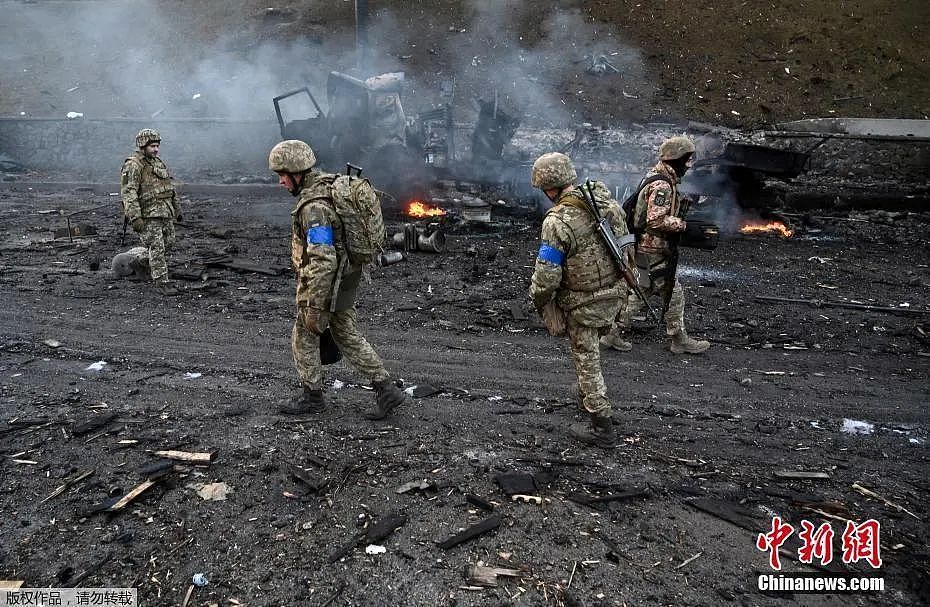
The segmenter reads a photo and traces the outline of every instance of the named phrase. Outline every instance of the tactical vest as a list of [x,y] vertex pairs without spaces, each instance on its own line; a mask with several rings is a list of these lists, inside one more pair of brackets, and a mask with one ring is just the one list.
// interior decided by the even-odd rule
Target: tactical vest
[[171,213],[170,201],[175,197],[175,190],[167,166],[160,158],[154,158],[149,161],[135,155],[126,159],[126,163],[131,162],[141,166],[141,176],[138,191],[138,200],[144,217],[154,210],[163,206]]
[[547,213],[559,218],[571,232],[573,245],[570,251],[566,251],[566,258],[563,264],[562,288],[572,291],[591,292],[613,286],[619,279],[618,271],[605,245],[596,230],[594,219],[590,213],[576,205],[575,200],[583,203],[578,197],[578,193],[571,191],[560,197],[558,204]]
[[681,207],[677,179],[670,170],[660,170],[661,164],[655,167],[646,175],[646,179],[654,175],[664,175],[669,181],[655,181],[640,192],[635,209],[635,224],[644,226],[642,232],[652,237],[645,244],[647,249],[661,248],[665,246],[665,242],[667,238],[667,233],[649,228],[646,224],[647,219],[648,203],[647,199],[656,185],[667,183],[671,186],[670,198],[668,202],[670,216],[681,217]]
[[[329,208],[333,206],[330,194],[330,185],[324,180],[316,179],[304,185],[298,196],[298,201],[292,213],[292,240],[291,257],[292,265],[295,271],[306,265],[306,234],[301,219],[301,213],[304,207],[312,202],[325,203]],[[337,224],[333,226],[337,259],[341,260],[344,254],[344,247],[340,239],[341,231],[341,225]],[[306,173],[304,179],[310,179],[310,173]]]

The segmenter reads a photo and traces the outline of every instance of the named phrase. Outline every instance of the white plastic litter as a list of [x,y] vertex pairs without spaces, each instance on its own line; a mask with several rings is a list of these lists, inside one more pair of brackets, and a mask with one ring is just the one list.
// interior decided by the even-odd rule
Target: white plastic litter
[[841,430],[844,433],[858,435],[868,435],[874,433],[874,424],[863,421],[855,420],[844,418]]
[[108,363],[102,360],[91,364],[84,370],[95,371],[99,371],[103,370]]
[[342,381],[338,379],[335,379],[332,386],[334,391],[335,390],[339,390],[345,387],[345,382]]
[[83,118],[84,114],[82,113],[71,111],[66,114],[67,119]]
[[366,554],[373,555],[383,554],[386,553],[386,548],[382,546],[372,544],[367,546],[365,550]]
[[202,377],[202,373],[196,372],[186,372],[184,376],[185,379],[196,379]]

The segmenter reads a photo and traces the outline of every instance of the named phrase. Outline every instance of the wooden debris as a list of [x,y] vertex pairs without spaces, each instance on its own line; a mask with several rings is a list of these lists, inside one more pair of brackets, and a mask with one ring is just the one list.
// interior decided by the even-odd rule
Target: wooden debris
[[459,533],[437,544],[440,548],[446,550],[465,542],[480,536],[487,532],[497,528],[501,524],[501,519],[499,515],[491,515]]
[[208,464],[213,462],[216,457],[216,452],[189,452],[169,450],[163,451],[156,451],[155,455],[164,458],[198,464]]
[[649,492],[647,488],[635,488],[630,490],[595,497],[582,493],[574,493],[567,496],[570,501],[596,508],[600,505],[605,503],[630,499],[647,495]]
[[101,503],[92,507],[90,513],[102,512],[115,512],[121,510],[147,490],[156,484],[157,481],[148,479],[121,497],[108,499]]
[[700,552],[690,557],[674,568],[675,570],[680,569],[700,557],[703,553],[704,552]]
[[404,525],[407,521],[407,515],[399,513],[390,513],[380,519],[369,527],[366,531],[357,533],[350,541],[346,543],[328,556],[328,563],[335,563],[347,555],[360,543],[374,544],[382,541],[392,534],[395,530]]
[[917,315],[921,315],[930,314],[930,310],[916,309],[886,306],[880,306],[836,301],[816,300],[797,298],[788,298],[768,296],[755,296],[756,301],[765,302],[790,303],[804,304],[816,307],[835,307],[870,311]]
[[273,268],[252,263],[242,259],[234,258],[229,255],[224,257],[217,257],[210,259],[203,259],[204,265],[209,266],[221,267],[242,272],[250,272],[273,276],[279,276],[284,272],[284,268]]
[[830,473],[826,472],[810,471],[795,471],[783,470],[781,471],[775,471],[774,476],[778,478],[789,479],[829,479],[832,477]]
[[109,412],[98,415],[76,425],[72,429],[72,433],[76,436],[80,436],[105,425],[116,419],[117,413],[113,412]]
[[505,568],[491,567],[484,566],[480,564],[466,566],[464,573],[466,580],[473,585],[485,587],[498,587],[498,576],[509,577],[519,577],[522,572],[518,570]]
[[185,596],[182,602],[181,607],[187,607],[190,600],[192,594],[195,588],[195,584],[191,584],[188,588],[186,592]]
[[880,500],[887,505],[901,512],[903,512],[920,521],[920,518],[913,513],[896,503],[866,488],[858,483],[853,483],[852,488],[865,496]]
[[20,588],[24,585],[24,581],[18,580],[15,581],[11,580],[0,580],[0,590],[14,590]]
[[697,509],[747,530],[755,533],[761,528],[760,524],[751,511],[737,504],[727,502],[711,498],[702,498],[694,500],[686,500],[685,503]]
[[471,504],[485,511],[490,512],[494,510],[494,505],[486,500],[483,499],[476,495],[472,494],[466,494],[465,497],[466,502]]
[[100,568],[112,558],[112,552],[107,552],[101,557],[88,565],[76,575],[63,581],[67,583],[72,587],[79,587],[83,581],[95,574]]
[[39,503],[42,504],[62,494],[69,488],[91,476],[96,472],[93,470],[87,470],[89,471],[82,472],[72,476],[65,480],[63,484],[58,487],[50,494]]

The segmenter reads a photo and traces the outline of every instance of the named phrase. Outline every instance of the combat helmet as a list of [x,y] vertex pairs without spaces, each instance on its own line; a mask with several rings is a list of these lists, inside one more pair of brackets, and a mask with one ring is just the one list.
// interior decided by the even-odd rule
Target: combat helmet
[[269,169],[274,172],[298,174],[310,170],[316,163],[316,156],[308,144],[299,140],[285,140],[275,145],[269,153]]
[[577,174],[572,162],[567,155],[557,152],[551,152],[541,155],[534,163],[532,169],[532,186],[544,190],[560,188],[566,185],[574,183],[577,178]]
[[139,131],[135,138],[135,143],[138,148],[143,148],[151,143],[160,143],[161,139],[160,134],[155,130],[150,128],[146,128]]
[[695,147],[691,139],[685,136],[676,136],[665,140],[661,145],[659,149],[659,159],[663,161],[667,161],[679,159],[687,155],[695,153]]

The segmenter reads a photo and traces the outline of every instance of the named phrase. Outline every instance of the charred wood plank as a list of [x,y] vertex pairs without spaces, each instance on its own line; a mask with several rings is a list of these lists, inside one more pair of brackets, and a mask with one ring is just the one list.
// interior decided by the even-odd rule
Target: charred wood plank
[[80,436],[98,428],[102,427],[111,422],[118,417],[116,412],[109,412],[95,416],[83,422],[74,425],[72,429],[72,434],[76,436]]
[[438,543],[439,548],[446,550],[465,542],[480,536],[487,532],[497,528],[501,522],[501,517],[498,515],[491,515],[457,534],[443,541]]
[[479,508],[488,512],[492,512],[494,509],[494,505],[490,502],[479,497],[479,496],[472,494],[466,494],[465,496],[466,502],[471,504]]
[[88,470],[72,476],[65,480],[64,483],[57,488],[50,494],[39,503],[42,504],[60,495],[73,486],[91,476],[96,472],[93,470]]
[[106,512],[116,512],[122,509],[133,501],[150,488],[156,484],[156,480],[147,479],[126,494],[120,497],[114,497],[92,507],[89,513]]

